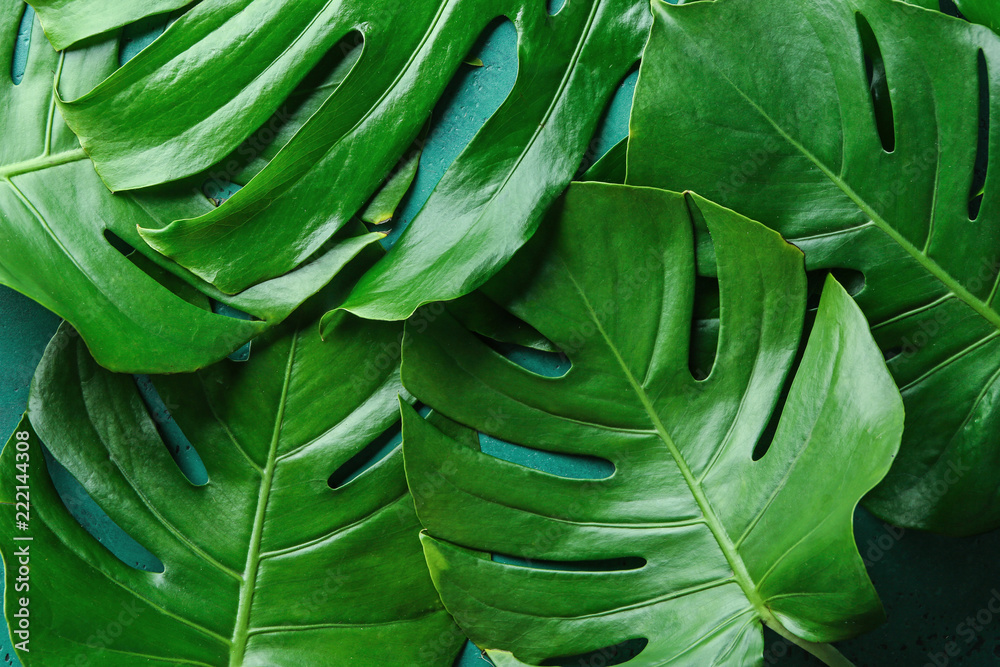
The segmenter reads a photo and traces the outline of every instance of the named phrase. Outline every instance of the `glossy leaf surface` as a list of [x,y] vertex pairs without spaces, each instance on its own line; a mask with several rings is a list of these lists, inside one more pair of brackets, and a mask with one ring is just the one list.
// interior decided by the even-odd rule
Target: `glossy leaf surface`
[[[402,376],[406,387],[436,412],[426,421],[404,405],[403,432],[407,479],[423,526],[426,558],[445,605],[476,645],[514,653],[497,664],[558,664],[554,660],[644,637],[649,644],[629,665],[761,665],[762,621],[834,665],[848,664],[825,643],[851,636],[879,624],[883,613],[854,543],[851,520],[858,500],[884,476],[899,445],[903,406],[860,310],[834,279],[828,279],[816,321],[771,444],[761,459],[753,456],[799,347],[807,292],[801,254],[771,230],[698,197],[647,188],[574,183],[542,233],[487,286],[493,297],[556,344],[573,363],[564,377],[544,378],[502,358],[447,316],[407,326]],[[692,377],[688,359],[695,281],[693,219],[707,225],[717,248],[721,292],[721,327],[715,366],[702,382]],[[531,449],[606,459],[615,471],[599,479],[571,479],[516,465],[481,452],[472,429]]]
[[[650,23],[648,3],[637,0],[587,0],[567,4],[550,16],[544,2],[533,0],[419,0],[401,13],[396,5],[366,0],[332,3],[317,0],[205,0],[180,18],[161,38],[92,91],[79,97],[65,96],[60,108],[111,190],[121,191],[183,178],[219,162],[280,108],[291,90],[327,55],[364,42],[362,53],[348,76],[277,156],[248,185],[217,210],[142,233],[149,244],[231,295],[298,267],[360,211],[418,133],[479,35],[499,16],[508,16],[518,29],[518,76],[510,95],[449,169],[424,207],[387,256],[362,278],[345,305],[353,312],[378,319],[403,319],[425,302],[460,297],[484,282],[533,234],[541,216],[576,173],[607,102],[640,55]],[[104,3],[76,0],[100,15]]]
[[[81,50],[54,52],[35,23],[23,77],[17,85],[8,77],[0,77],[0,104],[6,110],[0,118],[0,281],[27,295],[75,325],[101,365],[126,372],[171,372],[193,370],[219,360],[262,331],[284,319],[298,305],[316,291],[378,235],[346,229],[339,242],[299,271],[259,285],[235,297],[228,297],[146,246],[135,228],[162,226],[180,214],[213,210],[206,198],[189,187],[116,196],[107,191],[77,140],[61,120],[52,96],[54,72],[64,90],[86,89],[113,72],[118,66],[118,39],[111,39]],[[0,8],[0,67],[10,69],[24,6],[12,1]],[[210,297],[255,317],[258,321],[240,320],[212,313]]]
[[956,4],[964,16],[971,21],[985,25],[989,27],[995,31],[1000,32],[1000,6],[991,0],[956,0]]
[[[867,501],[867,506],[893,523],[964,535],[1000,526],[1000,491],[994,473],[1000,465],[1000,313],[997,308],[1000,258],[1000,131],[1000,38],[986,28],[901,3],[878,0],[823,0],[805,5],[785,0],[721,0],[680,6],[655,4],[655,25],[638,82],[628,155],[628,179],[631,184],[694,190],[771,227],[805,252],[808,269],[848,268],[864,275],[856,295],[907,404],[907,428],[901,454],[888,478]],[[717,25],[734,26],[722,38]]]
[[[14,501],[20,436],[15,435],[2,453],[4,508],[0,516],[8,591],[15,591],[14,535],[31,535],[31,650],[17,655],[27,667],[75,664],[78,655],[105,666],[170,665],[285,667],[356,664],[450,666],[464,639],[443,609],[426,570],[418,538],[419,528],[405,483],[401,448],[390,438],[399,421],[397,399],[402,392],[397,363],[377,364],[372,360],[400,340],[400,326],[346,318],[321,342],[315,318],[295,330],[289,324],[258,339],[249,363],[224,362],[194,374],[153,377],[153,385],[205,465],[207,483],[195,486],[174,461],[132,377],[100,369],[77,339],[57,334],[38,369],[23,430],[29,430],[30,530],[16,529]],[[112,520],[163,563],[163,572],[140,571],[119,560],[75,521],[52,487],[40,443],[75,477]],[[358,475],[346,469],[374,445],[392,450]],[[7,619],[15,619],[17,596],[7,594]],[[95,632],[108,629],[109,641],[95,639]]]
[[31,0],[30,4],[36,11],[45,30],[46,36],[56,49],[63,50],[89,37],[95,36],[127,25],[145,17],[162,14],[181,9],[197,0],[145,0],[138,2],[102,2],[98,8],[95,4],[70,0]]

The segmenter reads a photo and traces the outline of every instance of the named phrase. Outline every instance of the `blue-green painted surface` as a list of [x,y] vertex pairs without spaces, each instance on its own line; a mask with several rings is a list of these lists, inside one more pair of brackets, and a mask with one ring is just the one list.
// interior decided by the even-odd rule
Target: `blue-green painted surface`
[[419,169],[410,190],[404,198],[394,218],[386,224],[372,228],[389,234],[383,241],[383,246],[390,247],[417,214],[447,169],[471,140],[477,131],[502,103],[513,86],[517,73],[516,47],[517,33],[513,24],[507,19],[492,24],[480,39],[470,55],[481,60],[482,66],[463,64],[432,113],[431,127],[421,154]]
[[26,70],[27,60],[27,56],[30,45],[32,34],[31,28],[34,22],[35,14],[34,9],[26,5],[22,18],[15,47],[14,57],[12,61],[11,77],[14,84],[19,85],[23,79]]
[[[842,651],[860,667],[983,667],[1000,665],[1000,616],[988,610],[1000,594],[1000,533],[959,540],[891,529],[860,510],[856,522],[858,545],[889,612],[889,623],[875,632],[841,645]],[[515,29],[504,21],[481,41],[477,55],[485,62],[483,68],[464,67],[434,113],[433,124],[415,183],[390,227],[394,238],[418,211],[446,169],[505,96],[516,76]],[[5,434],[12,432],[25,407],[31,375],[59,320],[36,304],[6,288],[0,287],[0,426]],[[72,513],[112,551],[130,565],[150,570],[160,569],[158,560],[115,526],[61,466],[54,465],[52,475]],[[608,468],[587,468],[578,461],[548,455],[483,437],[484,449],[494,455],[567,476],[595,476]],[[627,119],[636,73],[627,78],[611,106],[583,166],[597,158],[627,134]],[[197,477],[196,453],[177,438],[167,406],[150,401],[166,440],[175,442],[175,457],[193,478]],[[160,33],[168,21],[160,17],[126,29],[121,52],[123,62],[134,56]],[[779,638],[768,633],[764,664],[793,667],[819,664]],[[566,360],[511,349],[504,352],[514,361],[544,375],[558,375],[566,371]],[[467,644],[455,667],[486,667],[489,663],[475,647]],[[0,635],[0,663],[13,664],[8,638]],[[11,77],[24,72],[26,51],[17,51]],[[571,665],[607,665],[599,655],[590,660],[575,659]],[[550,11],[557,11],[563,0],[549,0]],[[21,33],[20,43],[27,44],[29,21]],[[399,446],[393,436],[381,448]]]

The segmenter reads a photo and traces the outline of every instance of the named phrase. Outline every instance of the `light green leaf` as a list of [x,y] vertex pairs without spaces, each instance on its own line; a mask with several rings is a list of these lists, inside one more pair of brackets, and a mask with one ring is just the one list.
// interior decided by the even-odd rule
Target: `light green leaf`
[[[555,343],[573,363],[563,378],[542,378],[500,357],[446,315],[406,327],[403,368],[404,386],[436,411],[427,422],[404,405],[404,452],[407,476],[425,534],[424,551],[443,603],[477,645],[516,655],[501,664],[544,663],[644,637],[649,645],[628,665],[761,665],[762,622],[834,666],[850,664],[825,642],[848,638],[881,622],[882,611],[852,537],[852,516],[859,499],[885,475],[898,448],[903,419],[902,403],[856,304],[832,277],[828,279],[812,333],[784,405],[775,408],[801,340],[807,283],[800,253],[764,227],[699,197],[646,188],[575,183],[540,235],[487,286],[494,298]],[[717,357],[709,377],[698,382],[689,371],[688,349],[693,311],[695,219],[710,229],[718,256],[722,311]],[[500,460],[481,452],[470,429],[539,451],[604,458],[616,469],[603,479],[569,479]],[[774,411],[781,411],[775,436],[762,458],[752,458]]]
[[359,217],[364,222],[375,225],[383,224],[390,221],[393,217],[397,208],[412,185],[417,173],[422,153],[422,147],[426,141],[426,130],[414,143],[398,164],[384,181],[381,187],[371,199]]
[[[65,94],[59,106],[111,190],[123,191],[184,178],[218,163],[278,110],[294,87],[327,55],[365,44],[349,75],[266,168],[217,210],[142,232],[148,244],[230,295],[300,266],[365,205],[418,133],[478,37],[500,15],[511,17],[518,31],[518,76],[511,93],[454,163],[393,249],[360,280],[344,307],[372,319],[404,319],[423,303],[460,297],[484,282],[534,233],[541,216],[576,173],[608,101],[641,54],[651,17],[645,0],[586,0],[570,3],[553,17],[538,0],[421,0],[399,13],[397,6],[358,0],[330,4],[322,0],[240,0],[232,2],[205,1],[188,11],[154,43],[89,93],[75,98]],[[68,0],[102,14],[104,0]]]
[[[367,322],[345,315],[322,343],[314,318],[270,332],[255,343],[253,359],[243,364],[225,362],[194,374],[153,377],[152,383],[204,463],[208,482],[197,487],[179,470],[131,376],[111,373],[98,367],[82,344],[61,332],[49,347],[34,380],[27,416],[1,457],[3,506],[0,519],[8,591],[14,591],[18,574],[13,548],[31,545],[31,650],[17,652],[25,667],[74,665],[78,654],[101,666],[174,665],[283,667],[356,664],[450,666],[464,639],[440,604],[424,564],[412,502],[405,484],[401,449],[390,436],[399,419],[397,398],[402,392],[397,361],[379,361],[400,340],[400,325]],[[119,560],[76,522],[53,489],[42,453],[43,443],[116,524],[164,563],[162,573],[139,570]],[[30,485],[29,530],[15,527],[15,484]],[[379,448],[390,452],[358,476],[347,476]],[[6,596],[6,614],[16,626],[17,595]],[[108,642],[94,640],[95,632],[119,622]],[[15,464],[30,459],[24,480]],[[30,544],[10,540],[14,535],[31,536]]]
[[[16,86],[9,77],[0,77],[0,103],[6,111],[0,118],[0,243],[3,247],[0,282],[29,296],[75,325],[100,364],[115,370],[131,372],[172,372],[193,370],[219,360],[261,332],[278,323],[380,235],[347,229],[308,266],[233,297],[227,296],[149,248],[138,235],[136,227],[161,227],[179,215],[208,212],[213,206],[190,186],[117,196],[108,193],[77,140],[61,120],[55,108],[52,90],[54,72],[64,90],[88,89],[118,67],[118,39],[110,39],[79,50],[55,53],[35,23],[23,78]],[[0,67],[9,70],[24,6],[14,2],[0,7]],[[240,320],[212,313],[210,297],[253,316],[257,321]]]
[[[60,0],[30,0],[29,4],[36,10],[47,37],[56,49],[63,50],[89,37],[95,36],[127,25],[146,17],[181,9],[198,0],[148,0],[124,2],[102,2],[98,8],[89,3]],[[10,5],[17,6],[19,2],[11,2]]]
[[[628,151],[628,183],[680,190],[691,189],[770,226],[804,251],[809,269],[849,269],[864,275],[856,293],[907,405],[907,426],[899,459],[884,483],[867,499],[867,507],[892,523],[955,534],[970,534],[1000,526],[1000,490],[993,472],[999,466],[1000,314],[997,309],[1000,266],[1000,181],[1000,132],[992,131],[979,148],[981,127],[995,125],[1000,117],[1000,38],[988,29],[902,3],[883,0],[821,0],[804,4],[787,0],[721,0],[673,7],[657,1],[653,33],[640,72]],[[980,207],[976,174],[988,155],[991,163]],[[988,88],[987,118],[980,119],[980,86]],[[722,35],[717,26],[733,26]]]

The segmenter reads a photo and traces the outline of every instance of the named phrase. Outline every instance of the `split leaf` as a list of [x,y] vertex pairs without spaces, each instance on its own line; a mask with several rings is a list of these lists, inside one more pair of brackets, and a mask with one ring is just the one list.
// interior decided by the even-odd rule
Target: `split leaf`
[[[818,0],[804,5],[790,0],[719,0],[675,7],[656,1],[654,29],[640,71],[628,150],[628,183],[679,190],[690,189],[772,227],[805,252],[808,269],[847,269],[864,275],[856,295],[907,404],[907,425],[900,456],[888,478],[865,502],[878,515],[896,524],[955,534],[969,534],[1000,527],[1000,491],[994,473],[1000,465],[1000,310],[1000,169],[1000,37],[986,28],[898,2],[879,0]],[[718,25],[733,26],[723,36]]]
[[[649,642],[628,665],[748,665],[762,660],[762,622],[832,665],[849,664],[827,644],[865,631],[882,621],[882,611],[852,537],[852,517],[858,501],[886,474],[899,445],[903,417],[902,402],[857,305],[832,277],[828,279],[804,356],[793,372],[807,304],[802,254],[765,227],[698,197],[645,188],[590,183],[574,184],[539,236],[486,286],[492,297],[556,344],[573,364],[564,377],[541,377],[503,358],[446,315],[406,326],[403,385],[436,411],[426,421],[404,405],[403,432],[407,478],[422,522],[426,559],[445,605],[476,645],[514,654],[501,664],[546,664],[635,639]],[[716,246],[721,294],[718,355],[708,377],[697,381],[689,369],[688,348],[694,311],[694,220],[708,227]],[[479,450],[473,430],[543,452],[602,458],[614,466],[614,474],[574,480],[495,458]],[[775,411],[781,417],[766,454],[757,451]],[[775,408],[788,376],[792,385],[783,406]]]
[[[25,667],[73,665],[79,655],[107,667],[132,667],[136,664],[267,667],[356,664],[451,666],[464,639],[442,607],[424,564],[412,501],[406,487],[398,431],[397,395],[403,394],[396,357],[385,355],[400,341],[400,325],[366,322],[347,316],[321,342],[315,319],[281,327],[258,339],[249,363],[224,362],[194,374],[153,377],[152,385],[203,462],[208,482],[195,486],[175,463],[132,377],[100,369],[79,341],[60,333],[50,345],[36,375],[25,421],[3,451],[1,534],[32,537],[30,542],[3,541],[7,591],[16,590],[15,547],[31,545],[31,650],[17,652]],[[42,452],[42,443],[118,526],[163,562],[163,572],[140,571],[119,560],[76,522],[53,488]],[[15,485],[30,485],[28,530],[15,527]],[[6,596],[6,616],[16,624],[17,595]],[[96,640],[95,631],[117,626],[112,642]]]
[[[511,93],[450,167],[422,209],[388,254],[359,280],[344,307],[368,318],[404,319],[423,303],[460,297],[486,282],[534,232],[542,215],[577,172],[606,105],[639,58],[648,34],[650,14],[646,0],[584,0],[567,4],[555,15],[549,15],[543,0],[419,0],[400,13],[396,4],[358,0],[330,3],[323,0],[205,0],[187,11],[154,43],[93,90],[75,98],[65,94],[58,105],[109,188],[118,192],[185,178],[223,160],[271,116],[281,112],[286,97],[325,56],[363,47],[349,74],[270,163],[239,192],[214,211],[176,220],[165,228],[141,230],[148,244],[230,295],[300,267],[363,208],[406,152],[481,33],[499,16],[508,16],[517,29],[518,74]],[[104,0],[67,0],[106,18],[108,28],[120,22],[119,11],[104,9]],[[55,12],[45,16],[50,35],[72,34]],[[160,10],[159,2],[146,2],[149,14]]]

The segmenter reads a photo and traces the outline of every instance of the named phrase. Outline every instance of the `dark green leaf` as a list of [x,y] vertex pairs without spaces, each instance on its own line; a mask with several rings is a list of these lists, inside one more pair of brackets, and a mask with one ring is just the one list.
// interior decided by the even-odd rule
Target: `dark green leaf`
[[[1000,313],[997,309],[1000,266],[1000,131],[979,136],[1000,118],[1000,38],[988,29],[901,3],[882,0],[821,0],[804,4],[788,0],[721,0],[674,7],[656,2],[654,31],[641,68],[628,155],[629,183],[695,191],[770,226],[804,250],[809,269],[850,269],[864,274],[857,296],[907,404],[907,427],[900,456],[888,478],[867,501],[868,507],[893,523],[964,535],[1000,526],[1000,492],[994,472],[999,467]],[[992,163],[980,202],[976,178],[988,155]],[[980,88],[989,89],[980,112]]]
[[[392,430],[398,419],[397,396],[402,393],[397,362],[380,363],[385,351],[399,345],[400,326],[344,317],[323,343],[314,319],[293,332],[288,325],[259,339],[248,364],[225,362],[194,374],[153,377],[153,384],[176,422],[200,454],[209,481],[195,487],[175,464],[132,377],[101,370],[78,341],[57,334],[38,370],[22,431],[27,431],[31,503],[28,531],[17,529],[14,503],[22,451],[16,434],[2,453],[3,510],[0,514],[8,591],[14,591],[18,574],[13,549],[28,544],[31,550],[31,644],[17,655],[26,667],[76,665],[77,655],[102,666],[171,665],[286,667],[353,664],[450,666],[464,639],[440,604],[424,564],[412,502],[404,481],[402,451],[398,444],[384,457],[352,479],[344,469],[373,447],[393,448]],[[81,484],[109,517],[164,564],[162,573],[138,570],[116,558],[73,519],[53,488],[41,451],[42,442]],[[7,595],[7,617],[16,625],[17,595]],[[31,536],[32,542],[11,542],[14,535]]]
[[1000,5],[994,0],[955,0],[955,3],[964,16],[971,21],[985,25],[989,27],[995,31],[1000,32]]
[[[537,664],[643,637],[650,642],[630,665],[760,665],[763,622],[833,665],[849,664],[824,642],[846,638],[880,623],[883,613],[852,538],[852,516],[858,500],[884,476],[897,450],[903,421],[902,403],[857,306],[833,278],[829,277],[805,354],[797,370],[773,441],[763,458],[752,459],[798,350],[807,298],[801,253],[762,226],[698,197],[651,189],[576,183],[537,239],[487,286],[496,299],[556,344],[573,365],[563,378],[540,377],[498,356],[446,315],[407,324],[402,375],[407,388],[436,411],[428,422],[404,405],[404,456],[419,518],[428,531],[423,544],[432,576],[448,610],[478,646],[512,652],[521,661]],[[693,218],[708,226],[716,246],[721,294],[718,357],[707,380],[697,381],[689,370],[688,352],[694,293]],[[470,429],[541,451],[604,458],[616,467],[603,479],[568,479],[494,458],[481,452]],[[499,664],[521,664],[498,654]]]
[[387,179],[359,216],[364,222],[375,225],[383,224],[391,220],[397,208],[411,186],[418,170],[421,153],[419,149],[412,149],[409,155],[405,156],[400,163]]
[[[205,197],[189,188],[114,196],[103,186],[76,138],[60,119],[53,100],[52,77],[55,72],[64,91],[85,90],[114,71],[118,64],[118,39],[111,39],[83,49],[57,53],[49,47],[36,23],[22,81],[16,86],[9,77],[0,78],[0,103],[6,111],[0,118],[0,242],[3,248],[0,281],[24,293],[73,323],[101,365],[116,370],[132,372],[172,372],[198,369],[222,358],[260,332],[284,319],[295,307],[321,287],[377,235],[345,230],[340,242],[300,270],[259,286],[230,298],[149,248],[137,234],[137,227],[161,227],[180,215],[203,213],[213,209]],[[9,71],[24,5],[12,1],[0,8],[0,67]],[[245,321],[212,313],[210,296],[261,321]]]
[[[246,187],[215,211],[142,233],[149,244],[230,295],[299,266],[363,207],[417,134],[478,36],[498,16],[509,16],[518,30],[518,77],[510,95],[449,169],[420,213],[391,251],[362,278],[344,307],[369,318],[403,319],[423,303],[462,296],[484,282],[533,234],[541,216],[577,171],[605,105],[639,56],[648,33],[649,9],[644,0],[586,0],[570,3],[551,17],[540,0],[419,0],[401,13],[395,5],[358,0],[346,2],[253,0],[207,0],[187,12],[153,44],[91,92],[59,105],[105,181],[116,192],[171,181],[199,172],[221,160],[282,106],[284,99],[323,56],[364,41],[364,49],[349,75],[275,158]],[[104,0],[70,0],[101,15]]]
[[620,184],[625,182],[626,172],[626,161],[627,139],[621,141],[612,148],[583,174],[581,181],[591,181]]

